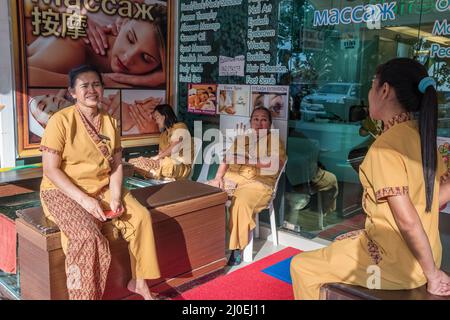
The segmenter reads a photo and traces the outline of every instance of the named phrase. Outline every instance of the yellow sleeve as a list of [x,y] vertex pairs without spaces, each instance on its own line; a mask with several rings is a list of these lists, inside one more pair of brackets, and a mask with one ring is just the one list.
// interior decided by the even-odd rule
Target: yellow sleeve
[[39,150],[43,152],[48,152],[56,154],[61,155],[63,151],[65,146],[65,142],[66,130],[63,120],[63,118],[55,114],[49,120],[45,129],[44,134],[42,138],[40,148]]
[[392,196],[408,194],[409,192],[408,176],[403,156],[398,152],[388,147],[382,147],[374,145],[366,156],[369,162],[369,167],[368,177],[373,187],[377,201],[386,201],[387,197]]
[[[187,133],[185,131],[183,135],[181,132],[176,132],[178,133],[174,134],[176,130],[181,129],[188,131],[187,127],[184,123],[180,122],[174,124],[170,131],[169,139],[170,143],[174,142],[178,142],[180,138],[186,135],[187,137]],[[189,135],[190,137],[190,132]]]
[[118,120],[113,118],[113,123],[115,131],[114,130],[115,134],[113,141],[114,141],[113,150],[113,155],[115,155],[117,153],[122,152],[123,149],[121,145],[121,141],[120,128],[118,122]]

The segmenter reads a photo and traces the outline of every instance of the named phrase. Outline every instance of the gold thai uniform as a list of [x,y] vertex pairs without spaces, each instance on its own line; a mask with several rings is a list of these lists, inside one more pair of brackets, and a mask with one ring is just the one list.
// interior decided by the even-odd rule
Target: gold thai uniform
[[192,164],[194,160],[194,150],[193,141],[187,127],[184,123],[179,122],[174,124],[171,128],[165,130],[161,133],[159,141],[159,152],[162,152],[168,148],[169,148],[172,143],[177,142],[182,138],[181,143],[174,147],[171,155],[165,157],[159,161],[159,165],[155,165],[156,162],[150,158],[145,157],[141,157],[130,159],[129,163],[133,165],[136,171],[147,178],[151,178],[160,180],[165,179],[169,179],[180,180],[185,179],[190,175],[192,168]]
[[[60,168],[78,188],[90,196],[98,199],[105,210],[109,210],[111,195],[109,188],[111,168],[114,154],[121,151],[120,136],[117,130],[117,121],[106,112],[100,111],[100,132],[93,127],[76,107],[72,106],[58,112],[50,118],[41,142],[41,151],[57,154],[61,157]],[[68,278],[78,273],[82,276],[78,286],[68,286],[69,299],[100,299],[103,295],[111,257],[107,240],[100,232],[101,222],[90,214],[75,201],[60,190],[44,175],[41,185],[41,202],[46,216],[57,224],[60,229],[63,249],[66,254],[66,271]],[[118,218],[113,220],[113,224],[120,230],[123,237],[129,244],[131,267],[133,278],[142,279],[154,279],[160,277],[150,213],[124,188],[122,194],[122,201],[125,212]]]
[[[228,227],[230,232],[229,249],[244,249],[248,243],[248,236],[250,231],[256,227],[255,215],[265,208],[266,208],[271,198],[280,168],[278,165],[278,160],[285,161],[286,157],[284,146],[281,140],[278,141],[278,149],[272,153],[271,133],[269,133],[263,143],[267,143],[267,155],[277,163],[275,170],[266,168],[262,169],[250,164],[230,164],[223,178],[233,181],[236,185],[231,201],[229,223]],[[251,151],[254,146],[247,137],[244,144],[240,146],[237,139],[232,147],[234,154],[249,158],[252,153],[259,154]],[[260,143],[257,143],[257,151],[259,153]]]
[[439,212],[438,203],[440,177],[446,173],[442,158],[438,156],[438,164],[436,174],[431,212],[425,213],[425,187],[422,166],[420,138],[416,122],[410,119],[410,114],[404,113],[391,120],[386,126],[385,132],[378,137],[369,150],[360,168],[360,179],[364,190],[363,194],[362,205],[367,216],[364,229],[344,235],[327,247],[319,250],[304,252],[294,257],[291,262],[291,272],[295,299],[318,299],[321,284],[336,282],[371,287],[377,283],[373,278],[374,266],[379,267],[380,289],[394,290],[399,289],[411,289],[424,285],[426,280],[421,267],[403,238],[388,204],[387,197],[408,194],[419,216],[430,243],[436,265],[440,267],[442,251],[438,227]]
[[[170,128],[161,133],[159,141],[159,150],[162,151],[166,149],[174,142],[178,141],[182,131],[177,134],[176,130],[184,130],[185,135],[184,138],[190,138],[190,143],[181,142],[181,145],[185,146],[185,149],[182,149],[179,154],[172,157],[168,156],[161,159],[160,166],[156,173],[156,178],[166,177],[167,178],[172,178],[178,180],[187,178],[192,170],[193,154],[194,150],[187,126],[181,122],[176,123]],[[192,156],[189,158],[189,154]]]

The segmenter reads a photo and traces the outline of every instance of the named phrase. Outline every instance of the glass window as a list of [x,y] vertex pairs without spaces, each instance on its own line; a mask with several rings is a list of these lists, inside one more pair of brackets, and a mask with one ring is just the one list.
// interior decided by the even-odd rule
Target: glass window
[[442,1],[431,0],[413,1],[385,1],[369,2],[375,6],[367,6],[368,1],[345,1],[293,0],[280,3],[289,18],[280,22],[289,36],[291,51],[289,55],[289,82],[292,98],[290,111],[287,153],[289,157],[286,174],[285,213],[282,227],[311,238],[318,236],[332,241],[339,234],[363,227],[364,217],[361,205],[362,189],[357,170],[381,125],[368,118],[368,93],[376,66],[396,57],[408,57],[417,59],[429,68],[430,74],[439,80],[439,135],[450,137],[450,92],[448,50],[450,43],[447,24],[448,10],[438,11],[437,4]]

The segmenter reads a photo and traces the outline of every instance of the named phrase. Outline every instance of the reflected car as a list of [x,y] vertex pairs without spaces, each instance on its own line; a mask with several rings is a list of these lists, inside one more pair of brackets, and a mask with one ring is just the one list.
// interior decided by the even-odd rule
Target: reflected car
[[361,89],[361,85],[358,83],[352,83],[337,82],[333,83],[328,83],[318,89],[315,93],[305,96],[302,100],[300,106],[300,110],[302,114],[302,119],[307,121],[317,118],[331,118],[343,121],[349,121],[350,108],[361,103],[360,95]]

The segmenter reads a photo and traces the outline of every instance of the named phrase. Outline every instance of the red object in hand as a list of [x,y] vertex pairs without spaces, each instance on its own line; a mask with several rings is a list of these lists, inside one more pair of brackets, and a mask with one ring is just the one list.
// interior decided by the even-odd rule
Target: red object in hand
[[124,211],[120,210],[117,212],[115,212],[111,210],[107,210],[105,211],[104,212],[105,216],[109,219],[113,219],[119,217],[122,213]]

